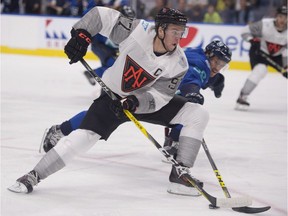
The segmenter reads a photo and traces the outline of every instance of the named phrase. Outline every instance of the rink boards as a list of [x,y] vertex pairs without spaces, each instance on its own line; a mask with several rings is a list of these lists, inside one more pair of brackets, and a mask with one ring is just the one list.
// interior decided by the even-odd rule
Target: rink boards
[[[2,31],[1,38],[1,53],[18,54],[45,56],[66,57],[63,51],[63,49],[70,37],[70,32],[72,25],[80,18],[62,17],[40,16],[14,15],[3,15],[2,13],[1,18]],[[244,25],[231,25],[211,24],[189,23],[189,32],[187,37],[182,39],[180,45],[183,47],[204,47],[213,40],[220,40],[228,45],[232,52],[232,61],[230,64],[230,69],[237,70],[250,70],[248,52],[250,45],[249,43],[242,40],[241,33]],[[89,50],[86,57],[88,59],[98,59]]]

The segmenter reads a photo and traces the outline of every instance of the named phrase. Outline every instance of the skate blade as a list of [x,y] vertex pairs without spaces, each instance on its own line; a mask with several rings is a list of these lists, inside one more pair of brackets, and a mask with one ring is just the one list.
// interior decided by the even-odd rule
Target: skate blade
[[237,103],[234,109],[238,111],[248,111],[249,107],[248,105],[245,105]]
[[189,196],[196,197],[201,196],[200,192],[195,188],[193,187],[189,187],[179,184],[170,182],[169,186],[168,187],[167,192],[172,194],[185,196]]
[[28,191],[25,185],[19,182],[16,182],[15,184],[7,188],[9,191],[16,193],[28,193]]
[[46,128],[42,137],[42,138],[39,148],[39,153],[43,152],[41,151],[43,147],[44,143],[44,140],[48,132],[49,128]]

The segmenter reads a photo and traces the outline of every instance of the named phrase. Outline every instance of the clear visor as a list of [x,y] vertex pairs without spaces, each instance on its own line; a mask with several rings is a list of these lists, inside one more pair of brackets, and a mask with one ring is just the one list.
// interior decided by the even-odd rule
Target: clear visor
[[186,38],[188,34],[188,27],[185,27],[184,30],[183,30],[167,29],[166,32],[166,34],[170,34],[168,35],[179,38]]
[[229,64],[226,63],[219,71],[219,73],[222,73],[229,69]]
[[211,69],[214,71],[217,71],[221,73],[225,71],[229,68],[229,64],[215,56],[211,58],[210,61],[211,65]]

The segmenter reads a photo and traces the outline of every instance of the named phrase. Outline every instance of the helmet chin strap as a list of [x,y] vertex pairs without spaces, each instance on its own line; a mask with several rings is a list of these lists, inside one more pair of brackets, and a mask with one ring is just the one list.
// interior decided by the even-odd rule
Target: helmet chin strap
[[165,30],[164,33],[164,37],[162,38],[160,38],[158,34],[157,36],[160,40],[162,44],[162,45],[166,51],[167,52],[172,53],[176,50],[176,46],[172,51],[169,51],[166,47],[164,42],[165,36]]

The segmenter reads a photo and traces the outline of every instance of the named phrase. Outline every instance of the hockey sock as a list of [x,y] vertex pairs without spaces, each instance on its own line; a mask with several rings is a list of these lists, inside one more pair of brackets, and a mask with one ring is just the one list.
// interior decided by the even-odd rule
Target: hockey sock
[[179,145],[177,153],[177,157],[176,160],[184,165],[188,167],[193,167],[195,161],[199,151],[201,144],[201,140],[198,140],[190,137],[186,137],[180,136],[179,141]]
[[58,144],[54,147],[55,150],[64,162],[65,164],[75,157],[85,152],[91,148],[100,138],[101,136],[94,132],[89,130],[82,129],[78,129],[74,131],[73,131],[67,136],[66,136],[59,140]]
[[60,129],[63,134],[63,135],[67,136],[68,135],[73,131],[72,126],[70,121],[66,121],[64,122],[60,125]]
[[178,142],[179,140],[179,138],[180,132],[183,126],[181,125],[177,125],[173,127],[172,127],[171,131],[169,135],[172,139],[174,141]]
[[56,172],[64,167],[65,165],[64,161],[63,161],[54,149],[53,147],[51,150],[47,152],[44,156],[38,163],[35,167],[34,169],[38,174],[40,178],[40,179],[44,179],[50,175]]
[[94,132],[87,130],[80,129],[73,131],[70,135],[66,136],[59,140],[58,144],[44,155],[44,156],[35,167],[34,169],[39,175],[40,179],[43,179],[63,168],[65,165],[75,157],[85,152],[89,149],[99,140],[101,136]]
[[60,125],[60,129],[62,133],[66,136],[68,135],[73,131],[77,129],[78,129],[84,118],[87,112],[88,111],[83,111],[74,116],[70,119],[69,120],[64,122]]
[[78,129],[84,118],[87,112],[88,111],[83,111],[79,113],[73,117],[69,120],[71,122],[72,130],[74,130]]
[[247,79],[242,89],[241,90],[241,95],[250,95],[251,92],[256,88],[257,84],[254,83],[248,79]]
[[241,90],[241,94],[244,95],[249,95],[255,88],[262,79],[266,76],[267,72],[267,66],[264,64],[258,64],[256,65],[255,65],[251,73],[247,79],[242,89]]

